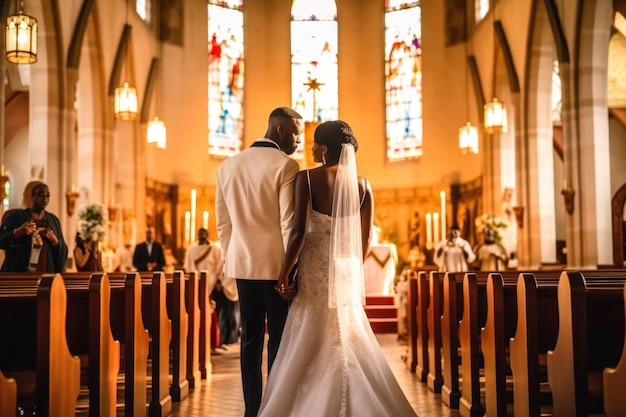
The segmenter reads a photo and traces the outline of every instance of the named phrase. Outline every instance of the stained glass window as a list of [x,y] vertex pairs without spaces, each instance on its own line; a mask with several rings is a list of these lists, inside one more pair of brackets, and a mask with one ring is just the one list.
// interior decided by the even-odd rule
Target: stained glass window
[[[292,105],[303,117],[305,121],[323,121],[338,119],[338,93],[337,36],[336,5],[334,0],[295,0],[292,5],[291,40],[292,64]],[[302,160],[304,151],[304,142],[301,142],[293,157]]]
[[553,66],[552,77],[551,105],[552,113],[552,120],[553,124],[558,125],[562,124],[561,123],[562,97],[561,81],[560,74],[560,69],[558,60],[554,60]]
[[385,36],[386,116],[387,158],[391,161],[407,159],[415,159],[422,156],[422,70],[421,57],[422,53],[421,30],[421,9],[419,1],[410,2],[399,0],[387,0],[385,16]]
[[236,154],[241,150],[243,133],[243,87],[244,83],[243,28],[243,0],[208,0],[208,118],[209,142],[208,146],[210,155],[226,157]]
[[137,13],[141,18],[143,20],[146,22],[150,22],[151,16],[151,0],[136,0],[135,7]]

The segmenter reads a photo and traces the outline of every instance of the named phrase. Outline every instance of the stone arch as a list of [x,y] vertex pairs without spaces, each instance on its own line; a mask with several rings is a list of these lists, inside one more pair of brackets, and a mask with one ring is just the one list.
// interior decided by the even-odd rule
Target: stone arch
[[555,195],[553,183],[554,177],[553,142],[550,102],[553,62],[557,54],[548,14],[543,1],[535,0],[531,8],[526,67],[525,74],[522,124],[524,133],[519,137],[520,143],[517,148],[521,154],[517,161],[521,163],[517,170],[518,205],[525,206],[528,217],[524,223],[529,225],[522,230],[523,237],[520,245],[520,262],[530,267],[537,267],[544,263],[552,263],[556,261],[556,233],[554,209]]

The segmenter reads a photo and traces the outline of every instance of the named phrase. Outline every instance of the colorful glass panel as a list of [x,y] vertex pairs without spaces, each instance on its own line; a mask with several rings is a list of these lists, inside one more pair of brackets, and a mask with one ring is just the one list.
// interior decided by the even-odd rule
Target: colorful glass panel
[[[296,0],[292,6],[291,39],[292,65],[292,105],[303,117],[305,121],[321,121],[334,120],[338,118],[338,72],[337,55],[338,51],[336,9],[335,0]],[[293,158],[303,159],[305,145],[303,140],[298,146]]]
[[209,133],[208,148],[209,155],[221,157],[227,157],[238,153],[241,149],[243,138],[243,111],[244,63],[243,14],[243,1],[218,1],[210,0],[208,6],[208,128]]
[[386,4],[385,22],[386,112],[387,158],[391,161],[407,159],[415,159],[422,156],[422,76],[421,7],[418,1],[410,2],[393,1],[389,0]]

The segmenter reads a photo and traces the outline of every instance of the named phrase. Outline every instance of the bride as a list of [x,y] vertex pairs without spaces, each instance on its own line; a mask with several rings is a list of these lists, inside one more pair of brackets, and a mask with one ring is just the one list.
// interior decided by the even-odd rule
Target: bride
[[[324,164],[317,168],[300,172],[296,178],[294,222],[276,290],[286,299],[293,298],[278,353],[271,371],[258,416],[263,417],[416,416],[386,362],[363,309],[364,300],[363,261],[368,249],[373,220],[373,199],[371,187],[365,178],[357,177],[355,154],[358,144],[349,125],[341,120],[322,123],[315,131],[312,152],[315,161]],[[289,282],[289,273],[298,263],[297,283]]]

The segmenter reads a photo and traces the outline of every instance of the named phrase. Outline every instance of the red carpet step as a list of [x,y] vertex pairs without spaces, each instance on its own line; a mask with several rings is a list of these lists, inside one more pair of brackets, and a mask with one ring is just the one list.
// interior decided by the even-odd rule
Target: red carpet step
[[394,295],[367,295],[366,300],[365,311],[373,331],[377,334],[388,333],[397,333],[397,309],[394,303]]

